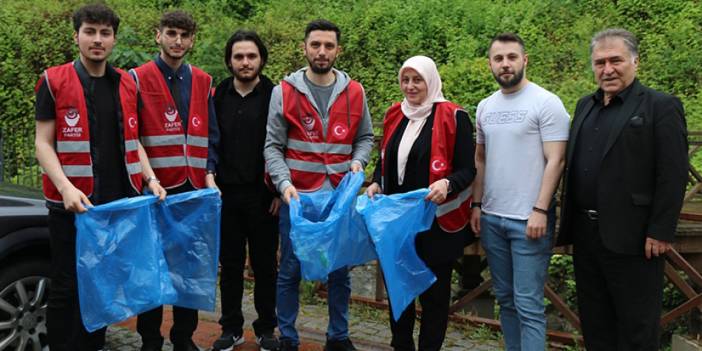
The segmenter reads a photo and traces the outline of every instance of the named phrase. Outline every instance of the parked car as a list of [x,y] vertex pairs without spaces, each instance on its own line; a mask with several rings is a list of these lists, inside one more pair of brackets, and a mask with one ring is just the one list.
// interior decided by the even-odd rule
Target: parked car
[[47,224],[48,212],[41,197],[40,193],[0,183],[0,350],[23,351],[48,349],[46,322],[47,300],[49,287],[50,259],[49,236]]

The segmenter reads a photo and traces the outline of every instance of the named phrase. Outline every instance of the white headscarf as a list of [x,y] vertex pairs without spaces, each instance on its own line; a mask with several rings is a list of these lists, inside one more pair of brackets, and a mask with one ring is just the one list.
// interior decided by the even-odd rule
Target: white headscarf
[[431,112],[434,103],[446,101],[442,93],[442,83],[435,63],[431,58],[424,56],[415,56],[406,60],[399,71],[398,78],[401,84],[402,78],[402,74],[405,69],[410,68],[414,69],[424,80],[427,86],[427,95],[425,100],[419,105],[411,105],[405,97],[401,103],[401,110],[406,117],[411,120],[417,120],[427,118]]
[[400,70],[398,76],[400,83],[402,82],[402,74],[405,69],[412,68],[423,78],[427,86],[427,95],[424,101],[419,105],[411,105],[405,97],[401,103],[401,109],[403,114],[410,120],[402,136],[398,149],[397,165],[398,175],[398,184],[402,186],[404,179],[405,171],[409,153],[413,145],[425,124],[427,117],[431,114],[433,103],[446,101],[442,93],[442,82],[435,64],[431,58],[424,56],[415,56],[406,60]]

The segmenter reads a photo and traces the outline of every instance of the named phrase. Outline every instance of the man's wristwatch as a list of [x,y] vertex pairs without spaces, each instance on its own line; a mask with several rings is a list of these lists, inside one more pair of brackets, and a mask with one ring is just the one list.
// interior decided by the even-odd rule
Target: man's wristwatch
[[447,194],[451,194],[453,190],[452,185],[452,184],[449,179],[445,178],[444,179],[446,180],[447,190]]

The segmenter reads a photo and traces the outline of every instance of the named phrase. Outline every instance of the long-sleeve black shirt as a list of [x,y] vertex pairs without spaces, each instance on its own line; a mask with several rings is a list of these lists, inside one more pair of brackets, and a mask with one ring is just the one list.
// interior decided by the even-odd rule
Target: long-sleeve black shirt
[[217,183],[227,185],[263,185],[265,161],[263,155],[263,151],[266,135],[266,127],[270,98],[274,85],[266,76],[260,76],[260,81],[252,91],[245,96],[241,96],[234,88],[234,79],[230,77],[220,82],[215,91],[214,102],[218,124],[221,136],[220,144],[218,149],[220,158],[217,170]]

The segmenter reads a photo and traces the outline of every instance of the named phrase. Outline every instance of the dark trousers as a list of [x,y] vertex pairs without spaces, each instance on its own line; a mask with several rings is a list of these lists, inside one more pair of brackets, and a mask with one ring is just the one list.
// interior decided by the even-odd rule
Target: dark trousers
[[48,221],[50,236],[50,241],[52,265],[51,282],[48,301],[47,320],[47,327],[49,346],[52,351],[94,351],[104,348],[106,327],[90,334],[85,330],[80,315],[77,285],[76,258],[76,229],[74,223],[74,214],[65,212],[50,210]]
[[[419,337],[419,350],[423,351],[436,350],[441,350],[447,328],[450,299],[451,276],[453,261],[429,267],[438,280],[418,297],[422,308],[421,323]],[[390,320],[392,335],[391,347],[398,351],[415,351],[413,335],[415,320],[415,305],[413,301],[404,311],[396,323],[392,316],[392,305],[390,311]]]
[[631,255],[615,253],[607,249],[603,244],[598,229],[598,222],[580,214],[574,218],[573,228],[575,228],[574,261],[577,297],[584,340],[588,351],[612,350],[623,351],[654,351],[659,349],[659,323],[662,307],[663,273],[664,260],[660,258],[646,259],[642,251],[641,255]]
[[[169,334],[171,342],[175,345],[182,346],[190,342],[193,334],[197,327],[198,321],[198,311],[193,309],[173,306],[173,325]],[[137,332],[141,335],[143,344],[146,345],[160,347],[163,343],[163,337],[161,336],[160,327],[162,323],[163,307],[161,306],[138,315],[137,324]]]
[[254,304],[258,317],[252,324],[256,335],[273,331],[277,324],[275,309],[276,304],[275,299],[277,268],[276,256],[278,247],[277,217],[270,215],[269,211],[271,196],[266,188],[262,185],[225,185],[221,186],[223,203],[222,211],[220,261],[221,265],[220,288],[221,292],[222,316],[219,322],[224,330],[242,336],[244,320],[242,312],[243,282],[243,273],[245,265],[247,243],[250,262],[255,277],[254,296]]

